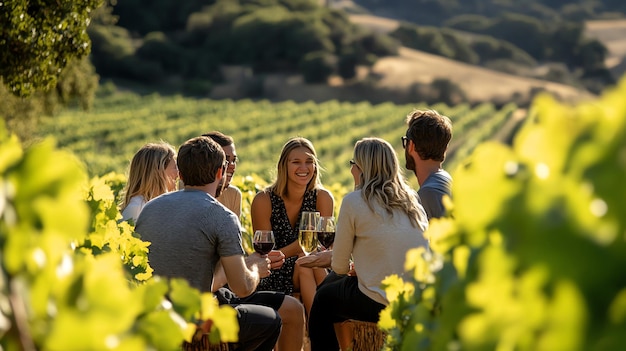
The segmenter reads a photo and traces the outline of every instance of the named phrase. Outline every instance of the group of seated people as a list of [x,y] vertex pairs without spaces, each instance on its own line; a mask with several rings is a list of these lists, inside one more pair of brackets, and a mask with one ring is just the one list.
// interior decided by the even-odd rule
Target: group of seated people
[[407,133],[402,139],[407,169],[414,172],[420,186],[417,192],[407,182],[392,144],[380,138],[370,137],[357,141],[349,165],[354,181],[354,191],[343,197],[337,218],[335,239],[332,249],[305,256],[298,242],[298,224],[303,211],[317,211],[323,216],[334,216],[334,197],[321,183],[319,162],[313,143],[302,137],[291,138],[284,145],[277,163],[276,176],[272,184],[255,195],[250,208],[253,230],[273,230],[276,248],[266,255],[245,252],[242,245],[242,229],[239,219],[242,203],[241,191],[231,183],[238,159],[233,138],[218,132],[212,132],[186,140],[176,152],[167,142],[146,144],[136,153],[131,162],[121,208],[123,220],[132,221],[142,240],[150,242],[149,261],[155,275],[184,278],[194,287],[204,292],[212,292],[222,304],[229,304],[236,309],[240,327],[236,350],[302,350],[307,331],[311,350],[340,350],[334,324],[351,319],[377,323],[380,313],[389,303],[380,282],[387,276],[393,274],[403,275],[405,254],[410,249],[429,244],[424,236],[429,219],[445,215],[442,197],[450,196],[451,176],[441,168],[452,132],[450,119],[432,110],[414,110],[407,117]]

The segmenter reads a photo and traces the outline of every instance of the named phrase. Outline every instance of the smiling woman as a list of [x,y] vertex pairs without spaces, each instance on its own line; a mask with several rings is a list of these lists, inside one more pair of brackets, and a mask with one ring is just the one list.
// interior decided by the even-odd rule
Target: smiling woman
[[282,291],[291,295],[299,290],[301,299],[308,314],[317,286],[326,275],[326,270],[299,267],[295,263],[296,259],[304,254],[298,243],[298,225],[303,211],[317,211],[323,216],[332,216],[334,209],[334,200],[332,194],[322,186],[320,178],[320,168],[315,149],[313,145],[308,139],[297,137],[289,140],[284,144],[277,165],[277,176],[273,183],[264,190],[256,195],[252,203],[251,210],[253,230],[273,230],[275,235],[276,249],[282,251],[286,257],[285,262],[281,268],[273,271],[271,276],[263,279],[259,285],[258,290]]
[[211,131],[202,135],[209,137],[218,143],[224,151],[226,156],[225,171],[226,176],[223,185],[218,187],[218,191],[216,195],[218,201],[235,213],[241,219],[242,205],[242,192],[235,186],[231,184],[232,179],[236,169],[239,159],[236,151],[234,139],[230,136],[217,131]]

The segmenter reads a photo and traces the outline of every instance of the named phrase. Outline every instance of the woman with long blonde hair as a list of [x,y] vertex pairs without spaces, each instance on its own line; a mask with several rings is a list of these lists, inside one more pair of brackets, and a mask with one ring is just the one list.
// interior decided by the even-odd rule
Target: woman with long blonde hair
[[173,146],[166,142],[161,141],[156,143],[148,143],[144,145],[136,152],[131,161],[128,173],[128,180],[123,191],[123,199],[120,205],[120,210],[122,213],[123,221],[129,220],[136,221],[145,204],[152,199],[164,193],[176,190],[177,186],[178,170],[176,163],[176,152]]
[[[326,282],[320,286],[315,296],[309,318],[309,333],[312,351],[322,351],[340,350],[335,333],[334,324],[350,319],[372,322],[378,322],[380,311],[389,304],[385,292],[381,287],[382,280],[392,274],[403,275],[405,256],[408,250],[421,246],[427,247],[427,242],[423,235],[428,226],[426,214],[418,199],[418,195],[409,185],[401,172],[397,156],[392,146],[381,138],[365,138],[356,142],[354,149],[354,157],[350,162],[350,169],[354,179],[355,190],[345,196],[342,202],[337,222],[335,239],[332,252],[332,270],[338,275],[343,277],[337,280]],[[356,275],[347,276],[353,265]]]
[[308,314],[318,284],[326,277],[326,270],[296,267],[295,262],[298,257],[305,255],[298,243],[298,225],[303,211],[317,211],[323,216],[332,216],[334,209],[334,200],[331,193],[322,186],[320,175],[320,166],[314,146],[307,138],[296,137],[287,141],[283,147],[277,165],[277,171],[275,181],[263,191],[258,193],[253,200],[251,207],[251,214],[253,230],[273,230],[276,242],[275,249],[281,251],[287,259],[281,268],[273,271],[270,276],[261,280],[258,290],[280,291],[291,294],[299,290],[301,299]]

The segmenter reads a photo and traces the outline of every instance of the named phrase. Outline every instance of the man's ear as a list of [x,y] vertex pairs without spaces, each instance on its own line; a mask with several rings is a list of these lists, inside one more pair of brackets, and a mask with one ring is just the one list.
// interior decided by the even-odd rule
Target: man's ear
[[223,172],[224,174],[224,169],[223,167],[218,170],[218,171],[216,175],[217,184],[215,198],[219,197],[225,188],[226,181],[225,183],[224,178]]

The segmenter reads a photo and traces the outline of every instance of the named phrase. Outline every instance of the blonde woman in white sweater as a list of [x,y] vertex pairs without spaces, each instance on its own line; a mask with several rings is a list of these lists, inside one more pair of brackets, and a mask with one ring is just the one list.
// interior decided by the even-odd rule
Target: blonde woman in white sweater
[[144,145],[136,152],[131,161],[128,172],[128,180],[123,191],[123,198],[119,208],[124,221],[130,221],[134,224],[146,203],[152,199],[164,193],[177,190],[178,169],[176,162],[176,151],[172,145],[164,141],[160,141],[155,143],[148,143]]
[[389,143],[379,138],[365,138],[356,142],[354,150],[354,159],[350,161],[352,174],[355,182],[355,190],[344,197],[338,217],[335,239],[332,252],[332,270],[339,275],[346,275],[351,269],[350,263],[353,259],[356,274],[321,285],[316,293],[309,319],[309,333],[312,351],[324,351],[339,350],[333,324],[351,319],[373,322],[378,322],[380,311],[388,305],[386,294],[380,287],[383,279],[390,274],[403,274],[406,251],[419,246],[426,246],[427,242],[423,235],[428,226],[428,222],[424,209],[420,204],[416,192],[409,186],[401,172],[397,156]]

